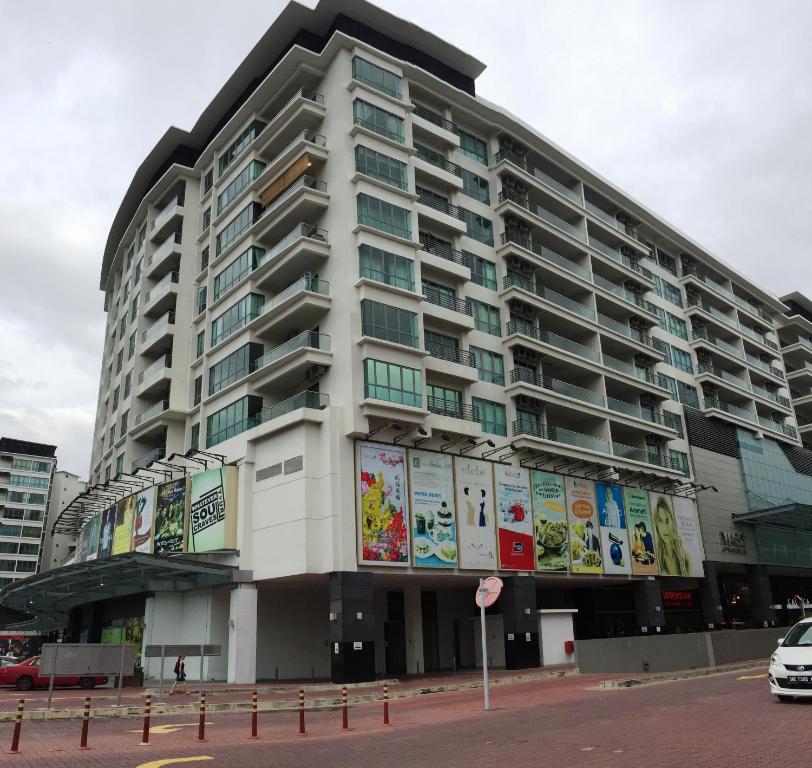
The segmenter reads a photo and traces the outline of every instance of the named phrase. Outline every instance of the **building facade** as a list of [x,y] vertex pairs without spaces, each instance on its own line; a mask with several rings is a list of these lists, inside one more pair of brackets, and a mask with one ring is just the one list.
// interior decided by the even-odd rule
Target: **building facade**
[[55,470],[53,477],[52,488],[49,501],[42,548],[40,571],[47,571],[70,563],[76,546],[76,535],[52,532],[52,527],[54,523],[69,504],[87,489],[88,483],[72,473],[62,470]]
[[54,446],[0,436],[0,584],[4,587],[38,572],[42,554],[42,545],[49,501],[56,462]]
[[[480,576],[501,573],[506,588],[492,620],[494,663],[516,668],[567,660],[544,643],[545,625],[571,612],[577,638],[702,629],[725,621],[715,557],[706,560],[697,528],[691,562],[683,545],[658,569],[646,555],[646,527],[632,531],[628,516],[635,503],[650,515],[679,506],[682,537],[690,535],[697,494],[703,536],[750,510],[739,448],[719,454],[713,430],[778,451],[802,451],[782,349],[788,307],[505,110],[475,94],[483,64],[434,35],[360,0],[344,0],[310,9],[290,3],[188,133],[170,128],[139,168],[113,222],[100,271],[107,321],[88,496],[68,508],[75,527],[147,482],[177,481],[220,462],[234,467],[233,545],[186,557],[169,579],[167,560],[128,554],[121,573],[154,567],[161,581],[140,582],[139,592],[99,588],[69,615],[72,635],[92,639],[141,619],[146,642],[220,643],[224,655],[206,661],[207,677],[242,681],[313,676],[352,679],[481,664],[472,595]],[[571,523],[581,493],[597,493],[588,506],[602,509],[603,562],[588,555],[599,520]],[[500,550],[464,566],[463,527],[495,526],[500,534],[473,546]],[[744,579],[760,602],[770,604],[768,567],[756,558]],[[569,529],[569,550],[545,528],[556,513]],[[416,495],[433,467],[448,485]],[[378,519],[391,501],[392,511],[385,537]],[[546,572],[541,559],[561,555],[561,565]],[[429,496],[437,502],[429,517],[417,511]],[[448,528],[461,533],[451,553]],[[551,503],[541,516],[535,497]]]

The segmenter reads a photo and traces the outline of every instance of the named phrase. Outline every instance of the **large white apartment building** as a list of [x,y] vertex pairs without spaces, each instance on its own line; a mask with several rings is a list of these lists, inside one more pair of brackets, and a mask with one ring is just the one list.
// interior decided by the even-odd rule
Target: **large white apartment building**
[[[477,664],[471,591],[486,570],[419,568],[412,562],[369,564],[359,543],[358,440],[579,477],[699,497],[700,521],[704,502],[730,527],[747,502],[718,506],[725,489],[698,488],[690,432],[715,456],[714,430],[790,453],[802,450],[781,346],[786,322],[784,303],[644,207],[511,113],[475,94],[483,64],[442,38],[360,0],[321,1],[314,10],[292,1],[217,94],[190,132],[171,127],[138,168],[112,224],[100,271],[108,319],[89,484],[113,497],[138,486],[138,478],[165,479],[222,458],[239,469],[235,548],[195,559],[208,567],[232,570],[221,587],[197,572],[193,590],[145,581],[127,560],[133,616],[142,616],[147,642],[217,642],[224,656],[207,661],[208,677],[235,679],[320,676],[347,679]],[[689,576],[665,579],[599,572],[595,574],[504,572],[506,587],[496,636],[497,662],[512,667],[554,662],[538,633],[546,611],[576,611],[576,637],[701,628],[724,620],[725,583]],[[773,621],[769,571],[752,544],[750,554],[718,554],[759,598],[748,621]],[[93,586],[92,595],[72,606],[71,630],[86,637],[122,617],[121,594]],[[692,605],[663,601],[663,585],[697,597]],[[525,636],[533,651],[512,644]]]

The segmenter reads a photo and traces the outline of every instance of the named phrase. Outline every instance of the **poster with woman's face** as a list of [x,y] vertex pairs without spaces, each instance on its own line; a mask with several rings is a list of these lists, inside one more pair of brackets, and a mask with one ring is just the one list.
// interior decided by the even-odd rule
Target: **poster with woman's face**
[[152,487],[139,492],[135,497],[135,506],[131,550],[137,552],[148,553],[152,552],[152,533],[156,492],[156,488]]
[[564,477],[557,474],[533,470],[531,474],[531,493],[535,527],[535,547],[536,569],[543,571],[566,571],[569,567],[569,555]]
[[533,545],[533,526],[528,469],[497,463],[494,467],[494,474],[499,565],[502,570],[533,571],[535,564]]
[[497,561],[493,493],[493,480],[492,463],[464,457],[454,457],[455,489],[459,548],[459,562],[461,568],[492,570],[497,568]]
[[704,555],[695,507],[693,500],[652,492],[650,496],[650,502],[656,550],[658,554],[660,575],[671,576],[689,576],[702,577],[704,573],[703,561]]
[[569,539],[572,572],[577,573],[603,573],[600,536],[600,530],[595,493],[595,485],[593,481],[574,477],[565,477],[565,484],[569,530]]
[[446,454],[417,450],[408,450],[408,456],[412,522],[412,548],[415,567],[439,567],[452,568],[457,566],[457,532],[455,508],[452,458]]
[[116,511],[116,506],[114,505],[102,512],[99,536],[98,559],[108,558],[112,553],[114,529],[115,529]]
[[603,557],[604,574],[631,574],[631,564],[624,498],[621,486],[599,482],[595,484]]
[[625,487],[624,492],[624,499],[626,510],[627,527],[631,545],[631,560],[632,572],[636,575],[657,575],[658,569],[654,533],[649,506],[649,492],[638,488]]

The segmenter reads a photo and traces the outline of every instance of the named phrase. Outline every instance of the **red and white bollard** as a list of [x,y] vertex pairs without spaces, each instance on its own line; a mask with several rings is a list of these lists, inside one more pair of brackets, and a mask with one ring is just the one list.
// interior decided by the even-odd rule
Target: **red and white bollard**
[[389,716],[389,696],[388,683],[384,683],[383,690],[383,725],[390,725]]
[[305,704],[304,689],[300,689],[299,694],[299,735],[305,735]]
[[206,699],[206,693],[202,692],[200,696],[199,713],[198,742],[205,742],[205,721]]
[[151,694],[146,694],[144,706],[144,717],[141,746],[149,746],[150,717],[151,711]]
[[84,706],[82,727],[79,750],[87,750],[90,748],[87,746],[88,738],[90,711],[90,697],[86,697]]
[[19,745],[25,700],[19,698],[14,728],[12,738],[11,748],[8,754],[19,754]]
[[348,719],[348,700],[347,689],[345,685],[342,689],[342,730],[349,730]]
[[258,695],[255,690],[252,694],[252,709],[251,732],[250,739],[258,739]]

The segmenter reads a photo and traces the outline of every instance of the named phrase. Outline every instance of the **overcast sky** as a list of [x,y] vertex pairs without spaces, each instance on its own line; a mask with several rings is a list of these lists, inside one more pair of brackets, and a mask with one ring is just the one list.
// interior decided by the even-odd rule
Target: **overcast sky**
[[[696,0],[470,0],[442,3],[431,0],[379,0],[380,5],[429,29],[482,60],[488,67],[476,85],[482,97],[500,103],[728,262],[778,294],[797,289],[812,293],[810,226],[812,219],[812,1],[794,0],[763,2]],[[98,272],[110,223],[136,167],[170,123],[187,129],[284,5],[274,0],[239,0],[224,5],[213,0],[119,0],[115,2],[43,0],[35,4],[0,0],[0,178],[0,435],[56,443],[60,467],[87,478],[105,319]]]

